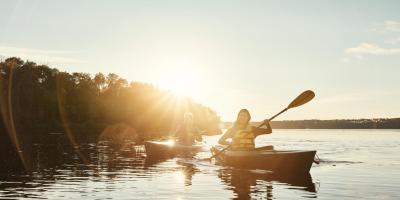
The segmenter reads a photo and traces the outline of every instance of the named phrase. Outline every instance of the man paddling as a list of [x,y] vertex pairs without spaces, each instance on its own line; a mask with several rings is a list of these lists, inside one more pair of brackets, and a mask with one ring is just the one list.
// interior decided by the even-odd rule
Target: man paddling
[[[233,126],[227,130],[225,134],[219,139],[218,143],[224,145],[230,145],[230,149],[235,150],[255,150],[255,138],[260,135],[265,134],[269,134],[273,132],[270,125],[269,120],[264,120],[264,124],[265,124],[267,128],[262,128],[251,126],[249,122],[250,122],[251,116],[247,109],[241,109],[237,115],[237,119]],[[231,142],[227,141],[230,137],[232,140]]]

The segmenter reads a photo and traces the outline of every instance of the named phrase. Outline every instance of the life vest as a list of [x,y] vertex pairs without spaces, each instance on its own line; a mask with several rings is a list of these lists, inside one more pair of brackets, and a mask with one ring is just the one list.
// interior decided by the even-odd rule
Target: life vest
[[231,146],[233,150],[254,150],[255,146],[254,139],[255,139],[254,134],[252,131],[252,126],[248,125],[243,129],[238,129],[234,135],[232,139],[232,146]]

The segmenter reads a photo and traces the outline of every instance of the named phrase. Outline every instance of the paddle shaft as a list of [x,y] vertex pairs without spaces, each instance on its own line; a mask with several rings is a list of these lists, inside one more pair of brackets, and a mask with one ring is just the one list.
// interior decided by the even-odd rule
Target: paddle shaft
[[[283,110],[267,120],[270,121],[271,121],[278,116],[289,109],[292,108],[300,106],[308,102],[314,98],[315,94],[314,92],[310,90],[307,90],[303,92],[298,96],[284,109]],[[258,126],[259,128],[265,124],[265,121]]]
[[[290,108],[286,108],[284,109],[275,115],[268,119],[268,121],[271,121],[278,116],[289,109]],[[264,125],[266,123],[264,122],[262,123],[257,127],[260,127]]]
[[219,155],[226,150],[232,146],[230,145],[228,145],[228,146],[222,149],[222,150],[215,154],[210,157],[209,159],[211,159]]
[[274,117],[269,118],[269,121],[271,121],[278,116],[284,112],[288,110],[288,108],[283,109],[281,112],[280,112],[273,116]]

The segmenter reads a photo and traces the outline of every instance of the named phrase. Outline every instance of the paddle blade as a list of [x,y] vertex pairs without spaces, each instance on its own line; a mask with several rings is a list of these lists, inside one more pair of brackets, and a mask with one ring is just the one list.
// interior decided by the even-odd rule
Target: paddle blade
[[300,106],[308,102],[314,98],[315,97],[315,93],[313,91],[309,90],[307,90],[302,93],[288,105],[287,109]]

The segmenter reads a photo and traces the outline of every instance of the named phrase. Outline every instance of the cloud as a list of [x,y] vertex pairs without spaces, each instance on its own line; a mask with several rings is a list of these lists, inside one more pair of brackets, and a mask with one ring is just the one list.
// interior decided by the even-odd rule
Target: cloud
[[384,48],[371,44],[367,43],[363,43],[356,47],[345,49],[345,53],[352,54],[360,55],[362,54],[381,55],[396,55],[400,54],[400,48]]
[[386,21],[384,22],[385,30],[389,31],[400,32],[400,21]]
[[28,48],[13,47],[7,46],[0,46],[0,56],[7,57],[18,57],[36,62],[44,63],[59,64],[74,64],[87,63],[83,61],[75,58],[73,54],[76,54],[80,52],[72,51],[66,51],[48,50]]
[[395,45],[396,44],[400,44],[400,37],[396,37],[398,38],[394,38],[386,40],[385,41],[386,44],[390,44]]

